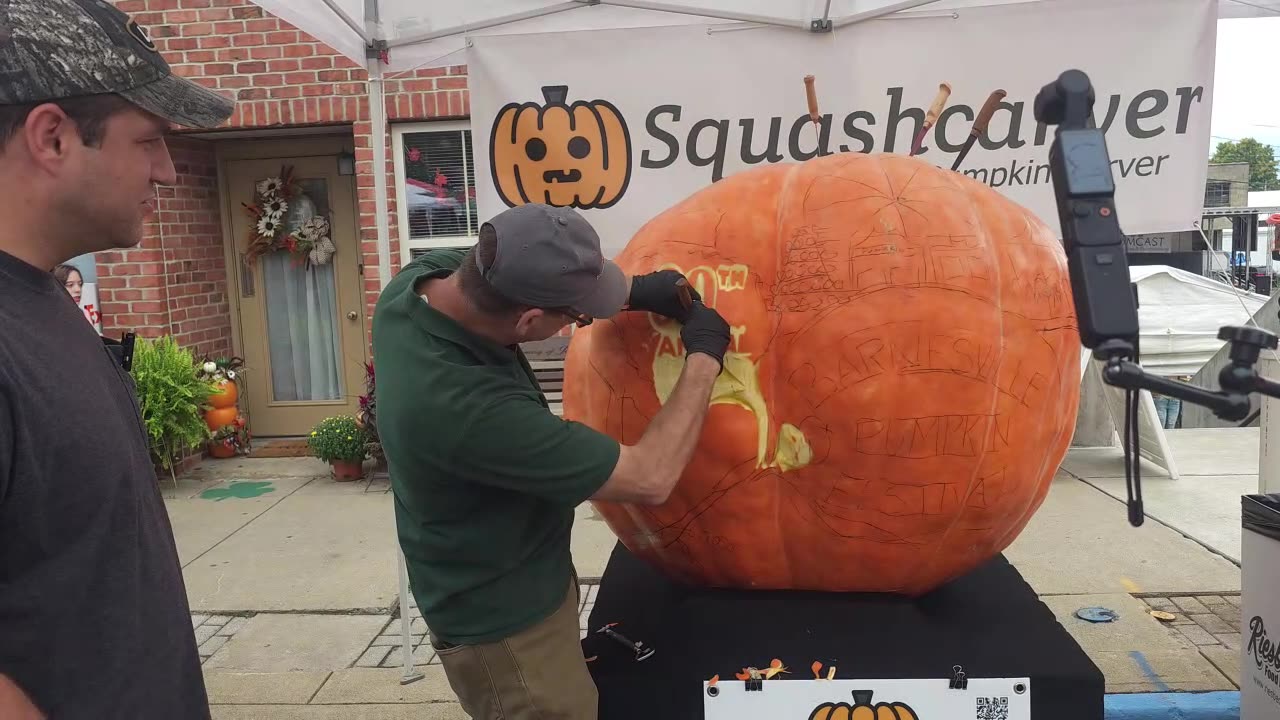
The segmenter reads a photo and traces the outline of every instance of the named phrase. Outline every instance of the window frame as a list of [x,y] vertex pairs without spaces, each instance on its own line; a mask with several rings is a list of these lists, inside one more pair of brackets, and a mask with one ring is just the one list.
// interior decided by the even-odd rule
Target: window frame
[[[1229,207],[1231,203],[1232,180],[1211,178],[1206,181],[1205,196],[1204,202],[1206,207],[1214,208],[1219,207]],[[1211,203],[1210,193],[1221,196],[1225,192],[1225,201],[1219,205]]]
[[[478,227],[471,234],[416,238],[412,238],[408,214],[407,191],[407,180],[404,157],[406,135],[424,133],[471,133],[472,142],[465,142],[463,146],[464,157],[474,161],[474,130],[469,119],[459,120],[449,120],[396,123],[391,126],[391,134],[396,203],[396,211],[401,267],[411,262],[412,252],[419,249],[469,248],[478,241]],[[466,178],[470,185],[478,190],[477,176]]]

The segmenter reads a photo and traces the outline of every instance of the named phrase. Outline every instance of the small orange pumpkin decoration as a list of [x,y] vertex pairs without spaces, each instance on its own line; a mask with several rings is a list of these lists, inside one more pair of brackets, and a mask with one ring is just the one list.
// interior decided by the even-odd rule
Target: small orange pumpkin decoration
[[855,701],[854,706],[847,703],[824,703],[815,708],[808,720],[918,720],[914,711],[904,703],[878,703],[872,707],[873,691],[852,691]]
[[215,383],[216,390],[208,396],[207,401],[210,406],[218,409],[230,407],[234,407],[238,400],[238,385],[233,381],[223,379]]
[[629,183],[631,171],[631,139],[625,120],[615,106],[604,100],[567,102],[568,86],[542,87],[545,105],[533,103],[509,103],[497,113],[490,140],[490,164],[495,186],[502,200],[509,206],[537,203],[582,209],[609,208],[621,198]]
[[207,410],[204,414],[204,418],[208,427],[211,431],[215,432],[225,426],[236,422],[239,415],[238,410],[234,405],[228,407],[214,408]]
[[[1065,254],[1053,230],[1030,212],[978,181],[905,155],[847,153],[743,171],[701,190],[644,225],[615,260],[630,275],[677,267],[731,326],[733,337],[694,456],[667,502],[654,507],[595,501],[595,507],[627,548],[678,581],[701,586],[922,594],[977,567],[1009,546],[1042,503],[1074,432],[1079,390],[1080,346]],[[637,442],[672,390],[685,361],[678,324],[648,314],[625,313],[578,330],[570,342],[565,369],[563,414],[630,444]]]

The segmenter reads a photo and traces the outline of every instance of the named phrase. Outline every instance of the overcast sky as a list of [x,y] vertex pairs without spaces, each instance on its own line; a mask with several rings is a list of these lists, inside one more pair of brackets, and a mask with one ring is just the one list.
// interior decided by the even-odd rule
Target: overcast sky
[[1219,21],[1216,64],[1210,151],[1222,140],[1253,137],[1262,142],[1280,147],[1280,18],[1261,18],[1257,19]]

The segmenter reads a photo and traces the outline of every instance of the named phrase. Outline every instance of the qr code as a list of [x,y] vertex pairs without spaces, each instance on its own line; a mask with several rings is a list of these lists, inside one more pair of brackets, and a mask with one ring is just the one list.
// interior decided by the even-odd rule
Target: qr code
[[1009,716],[1009,701],[1008,697],[980,697],[976,699],[975,720],[1008,720]]

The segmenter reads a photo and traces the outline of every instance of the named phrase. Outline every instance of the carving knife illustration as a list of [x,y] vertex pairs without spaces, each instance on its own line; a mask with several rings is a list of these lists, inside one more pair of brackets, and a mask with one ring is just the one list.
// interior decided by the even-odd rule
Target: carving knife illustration
[[913,144],[910,155],[915,156],[923,150],[923,143],[929,131],[934,127],[952,92],[951,84],[943,82],[939,86],[939,90],[931,107],[927,113],[925,121]]
[[978,115],[971,130],[970,135],[954,163],[951,169],[957,171],[975,143],[986,131],[991,118],[996,110],[1007,94],[1005,90],[995,90],[988,98]]
[[822,155],[820,122],[821,116],[819,112],[815,86],[815,76],[811,75],[805,75],[804,80],[806,92],[809,115],[815,129],[816,145],[816,153]]

